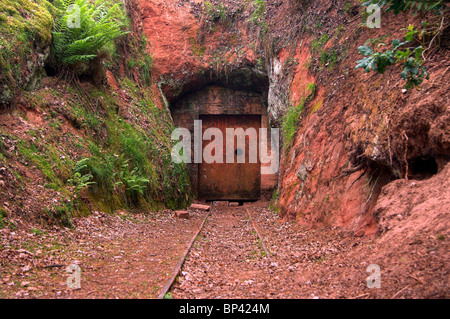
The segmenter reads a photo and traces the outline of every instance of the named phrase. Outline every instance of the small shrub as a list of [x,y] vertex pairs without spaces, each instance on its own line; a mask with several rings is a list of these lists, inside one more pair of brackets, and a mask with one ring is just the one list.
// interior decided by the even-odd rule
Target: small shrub
[[260,27],[261,27],[261,32],[263,37],[267,32],[269,28],[269,26],[266,19],[266,1],[264,0],[257,0],[253,1],[253,7],[255,8],[247,22],[252,22],[256,25]]
[[313,82],[309,83],[308,82],[307,87],[308,93],[313,96],[315,95],[316,89],[316,84]]
[[71,203],[67,204],[57,205],[50,208],[45,208],[44,210],[47,214],[52,222],[56,223],[57,224],[61,224],[66,227],[71,228],[73,228],[72,220],[73,210],[74,212],[74,207],[73,203]]
[[411,38],[407,36],[407,38],[403,43],[396,39],[392,42],[392,50],[387,50],[383,52],[376,52],[371,48],[366,45],[360,46],[358,50],[365,58],[357,61],[357,64],[355,68],[363,68],[365,72],[375,71],[381,74],[384,74],[387,68],[392,65],[399,63],[401,63],[403,68],[401,75],[406,82],[405,88],[408,89],[420,85],[424,79],[429,79],[429,74],[423,66],[423,61],[422,57],[423,47],[420,46],[413,48],[400,49],[410,42]]
[[205,0],[204,5],[204,9],[207,19],[207,23],[218,21],[216,20],[222,21],[226,20],[227,12],[225,5],[221,2],[216,6],[215,6],[210,2]]
[[[54,26],[53,35],[53,55],[58,69],[68,69],[74,71],[80,75],[86,72],[89,67],[88,62],[97,59],[97,66],[101,65],[101,60],[108,56],[113,49],[114,45],[113,41],[117,38],[127,33],[122,30],[125,25],[124,17],[125,15],[119,4],[112,5],[109,0],[97,0],[93,3],[88,0],[55,0],[54,5],[58,11]],[[78,7],[80,16],[79,25],[76,25],[77,19],[73,20],[73,15],[76,10],[69,10],[73,4]]]
[[78,193],[85,188],[87,188],[89,185],[96,184],[90,180],[94,177],[90,174],[82,175],[78,172],[75,172],[73,178],[69,179],[68,182],[69,185],[74,186],[75,193]]
[[337,62],[338,58],[338,54],[336,50],[332,50],[331,52],[322,51],[321,55],[319,59],[319,62],[321,66],[326,66],[330,69],[333,69]]
[[323,34],[322,36],[312,41],[311,48],[313,52],[319,52],[324,45],[328,42],[329,38],[328,34]]

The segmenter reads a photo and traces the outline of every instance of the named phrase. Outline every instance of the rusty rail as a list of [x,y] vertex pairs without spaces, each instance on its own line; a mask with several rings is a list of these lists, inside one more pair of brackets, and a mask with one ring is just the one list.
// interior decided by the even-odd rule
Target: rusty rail
[[157,298],[158,299],[164,299],[165,295],[169,292],[176,278],[179,274],[186,258],[193,244],[203,228],[212,210],[212,207],[209,212],[208,211],[203,221],[198,230],[193,237],[189,243],[184,253],[176,265],[171,277],[169,279],[167,283],[164,287],[162,291]]
[[247,208],[245,208],[246,211],[249,219],[250,219],[252,226],[256,233],[261,243],[261,245],[268,259],[270,259],[270,252],[267,248],[264,242],[264,240],[256,226]]

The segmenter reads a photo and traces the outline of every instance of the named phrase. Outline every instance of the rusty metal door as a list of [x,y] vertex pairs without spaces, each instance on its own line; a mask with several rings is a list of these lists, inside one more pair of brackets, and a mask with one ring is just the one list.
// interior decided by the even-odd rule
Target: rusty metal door
[[[201,115],[202,125],[202,134],[209,128],[218,128],[222,131],[223,137],[223,163],[215,163],[208,164],[203,160],[199,167],[199,198],[206,200],[255,200],[259,199],[261,191],[261,165],[259,155],[259,130],[261,126],[261,115]],[[252,141],[252,147],[256,147],[257,160],[256,163],[250,163],[250,140],[248,134],[245,138],[245,163],[238,163],[237,159],[239,155],[244,159],[243,150],[238,148],[237,138],[235,138],[234,145],[234,159],[233,163],[226,163],[226,128],[241,128],[245,130],[252,128],[256,129],[257,141]],[[202,152],[211,141],[207,140],[203,142]]]

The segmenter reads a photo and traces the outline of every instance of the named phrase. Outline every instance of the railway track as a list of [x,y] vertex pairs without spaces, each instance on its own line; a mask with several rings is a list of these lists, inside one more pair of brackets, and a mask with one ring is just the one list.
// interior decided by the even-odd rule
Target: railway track
[[[191,240],[173,271],[172,275],[157,299],[162,299],[169,296],[176,298],[233,298],[237,293],[241,296],[243,292],[249,292],[248,288],[270,273],[270,257],[271,253],[253,221],[248,207],[244,205],[235,207],[212,206],[210,212],[206,214],[202,224]],[[248,297],[255,297],[253,294]]]

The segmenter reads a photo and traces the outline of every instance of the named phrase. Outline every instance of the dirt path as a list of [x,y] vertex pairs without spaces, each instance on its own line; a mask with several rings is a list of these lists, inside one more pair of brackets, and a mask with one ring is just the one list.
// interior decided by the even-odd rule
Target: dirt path
[[[321,295],[319,289],[311,288],[313,280],[299,263],[303,257],[317,265],[317,261],[324,257],[320,252],[326,252],[333,244],[321,245],[317,242],[302,242],[302,233],[298,234],[289,232],[290,224],[271,225],[279,233],[279,237],[290,241],[276,242],[269,233],[265,232],[263,238],[265,244],[269,251],[269,256],[266,255],[256,231],[260,229],[265,230],[265,226],[257,219],[253,225],[251,218],[262,213],[267,205],[248,204],[240,207],[215,207],[204,228],[187,258],[180,277],[177,283],[172,290],[174,298],[196,298],[200,299],[221,298],[309,298],[313,298]],[[296,241],[300,245],[297,247],[292,246]],[[275,220],[269,221],[265,221],[274,224]]]
[[[15,229],[3,228],[0,232],[0,298],[156,298],[172,274],[174,268],[203,219],[205,213],[193,211],[189,220],[176,218],[172,212],[164,212],[148,214],[138,214],[124,213],[114,216],[94,212],[90,217],[74,219],[75,229],[37,229],[25,225]],[[70,289],[67,285],[67,279],[70,275],[66,270],[67,266],[77,264],[81,270],[80,282],[81,289]]]
[[199,235],[186,261],[182,271],[183,276],[172,290],[174,298],[264,298],[272,296],[269,290],[264,279],[270,275],[269,260],[263,257],[264,253],[243,207],[224,207],[218,208],[214,207],[212,213],[208,219],[203,230]]
[[[238,207],[214,207],[185,261],[184,265],[170,292],[173,298],[205,299],[214,298],[282,298],[449,298],[447,253],[449,248],[447,241],[428,233],[415,233],[413,242],[407,238],[388,243],[385,239],[360,237],[337,228],[306,229],[293,222],[285,222],[268,209],[268,202],[257,202]],[[94,212],[91,216],[74,220],[75,229],[48,228],[39,229],[14,221],[18,229],[4,228],[0,230],[0,298],[156,298],[171,277],[175,267],[206,216],[206,212],[192,211],[190,219],[176,218],[172,212],[145,214],[122,213],[114,216]],[[67,287],[67,265],[77,264],[81,270],[81,289],[74,290]],[[368,265],[378,265],[381,272],[381,288],[368,288]],[[270,255],[266,254],[254,226],[262,237]]]
[[[414,247],[408,242],[396,243],[397,249],[380,244],[377,239],[356,236],[352,233],[337,229],[328,228],[315,230],[303,228],[297,224],[284,222],[275,214],[268,209],[268,203],[259,202],[238,207],[214,208],[213,211],[187,259],[178,281],[172,289],[174,298],[279,298],[283,299],[296,298],[448,298],[448,269],[445,256],[448,245],[421,233],[423,239],[419,247]],[[380,270],[380,288],[369,288],[368,279],[373,273],[368,271],[369,265],[377,265]],[[270,254],[265,255],[252,224],[256,226]],[[247,212],[249,212],[253,223],[249,220]]]

